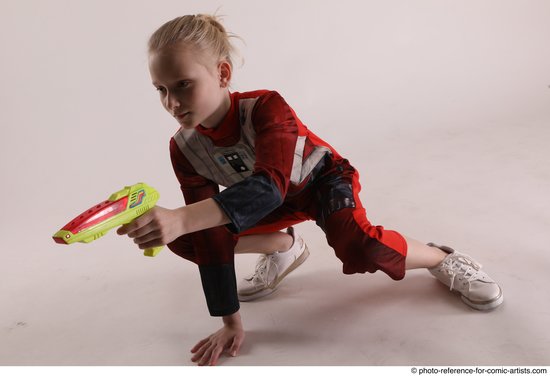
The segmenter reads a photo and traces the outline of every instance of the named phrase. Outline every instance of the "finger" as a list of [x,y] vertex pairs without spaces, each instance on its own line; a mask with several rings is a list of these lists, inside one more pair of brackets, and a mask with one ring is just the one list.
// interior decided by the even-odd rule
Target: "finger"
[[237,356],[241,346],[244,340],[244,336],[240,336],[238,335],[234,337],[232,344],[229,350],[230,355],[234,357]]
[[199,349],[191,359],[193,362],[197,362],[202,359],[207,349],[207,347],[202,347],[204,348]]
[[208,338],[205,338],[200,341],[191,349],[191,353],[194,353],[198,351],[208,340]]
[[[131,238],[137,238],[145,235],[156,230],[157,230],[151,217],[149,222],[147,222],[146,219],[131,223],[135,227],[133,227],[127,230],[127,235]],[[137,219],[141,219],[141,216],[140,218]]]
[[157,247],[164,246],[165,244],[161,241],[157,239],[157,240],[141,244],[137,247],[140,247],[138,248],[144,250]]
[[129,223],[125,224],[118,229],[117,231],[120,235],[129,234],[139,229],[148,224],[152,221],[153,217],[150,213],[151,212],[147,212]]
[[132,231],[136,230],[138,228],[136,224],[137,223],[132,222],[122,226],[117,230],[117,234],[121,235],[125,235]]
[[196,362],[200,360],[204,355],[208,348],[209,348],[210,344],[209,342],[205,342],[207,343],[203,343],[202,346],[197,349],[193,349],[195,350],[195,355],[190,359],[194,362]]
[[191,361],[196,363],[197,362],[201,359],[204,353],[202,352],[204,351],[200,351],[196,353],[191,359]]
[[117,234],[120,235],[125,235],[127,232],[127,228],[128,226],[127,225],[123,225],[118,229],[117,230]]
[[214,345],[210,345],[212,346],[210,347],[206,350],[199,363],[199,366],[203,366],[207,364],[210,359],[211,355],[213,351]]
[[217,346],[213,351],[210,358],[210,363],[208,363],[212,366],[214,366],[216,365],[220,355],[222,353],[223,349],[223,347],[221,346]]
[[142,236],[134,238],[134,243],[141,245],[147,243],[154,242],[158,243],[161,242],[161,231],[157,230],[148,233]]

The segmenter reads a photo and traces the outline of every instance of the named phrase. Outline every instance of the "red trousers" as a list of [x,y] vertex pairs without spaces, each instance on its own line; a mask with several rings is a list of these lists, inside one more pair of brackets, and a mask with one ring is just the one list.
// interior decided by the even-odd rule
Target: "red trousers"
[[261,220],[256,226],[237,235],[232,234],[223,226],[216,229],[216,249],[204,249],[200,243],[205,243],[202,232],[184,235],[168,245],[174,253],[199,265],[210,265],[217,262],[222,263],[232,262],[234,255],[234,249],[239,237],[249,235],[276,232],[306,220],[315,220],[325,233],[328,243],[334,249],[336,256],[343,262],[343,273],[348,274],[371,272],[381,270],[395,280],[401,280],[405,274],[405,260],[407,252],[407,242],[398,232],[385,229],[381,226],[373,226],[369,221],[359,198],[360,185],[358,172],[344,159],[329,160],[327,168],[314,181],[298,194],[292,197],[286,197],[283,204]]

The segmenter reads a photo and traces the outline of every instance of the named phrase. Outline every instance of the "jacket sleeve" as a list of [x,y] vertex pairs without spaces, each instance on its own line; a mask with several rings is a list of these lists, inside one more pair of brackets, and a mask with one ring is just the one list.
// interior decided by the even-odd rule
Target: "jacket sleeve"
[[[225,316],[236,312],[240,308],[237,295],[236,280],[234,265],[234,248],[236,244],[236,239],[223,225],[184,235],[182,237],[190,237],[195,256],[194,261],[198,264],[204,293],[209,311],[212,316]],[[219,185],[197,174],[192,166],[178,147],[174,139],[170,140],[170,154],[173,167],[187,205],[210,198],[219,193]],[[176,240],[167,246],[172,249],[183,243]]]
[[258,99],[252,114],[252,120],[256,134],[255,143],[255,164],[253,174],[242,181],[231,186],[213,197],[231,220],[227,227],[232,233],[239,233],[252,227],[260,220],[282,204],[287,193],[293,166],[294,157],[299,131],[299,119],[280,95],[276,92],[270,92]]

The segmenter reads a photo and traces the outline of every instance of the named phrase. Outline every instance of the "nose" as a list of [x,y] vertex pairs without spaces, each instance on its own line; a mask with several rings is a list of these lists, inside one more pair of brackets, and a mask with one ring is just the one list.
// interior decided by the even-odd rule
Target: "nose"
[[181,104],[178,98],[173,94],[167,93],[166,97],[165,98],[165,106],[169,112],[170,111],[172,114],[176,113]]

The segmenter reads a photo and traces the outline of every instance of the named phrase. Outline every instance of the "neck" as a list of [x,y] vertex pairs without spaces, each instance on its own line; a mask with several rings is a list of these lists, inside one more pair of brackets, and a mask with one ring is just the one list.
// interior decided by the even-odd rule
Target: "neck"
[[231,107],[231,100],[229,90],[225,90],[222,100],[218,108],[211,117],[201,124],[205,128],[215,128],[219,126],[221,122],[224,118]]

